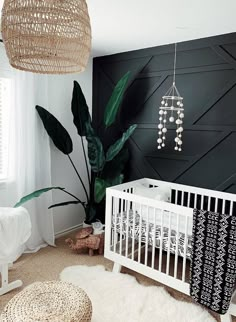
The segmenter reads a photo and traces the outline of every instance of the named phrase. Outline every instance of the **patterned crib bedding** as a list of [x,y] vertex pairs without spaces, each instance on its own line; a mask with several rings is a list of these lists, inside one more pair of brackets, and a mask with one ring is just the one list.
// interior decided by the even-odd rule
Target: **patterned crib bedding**
[[[122,235],[126,237],[128,234],[128,237],[133,238],[133,235],[136,240],[139,240],[141,234],[141,242],[146,243],[148,237],[148,243],[151,247],[153,245],[154,235],[155,233],[155,247],[160,248],[162,238],[162,248],[164,251],[168,251],[169,228],[163,226],[163,239],[161,236],[162,229],[161,225],[156,224],[156,226],[150,221],[147,225],[147,220],[141,216],[138,212],[134,213],[131,209],[127,217],[127,212],[119,213],[115,216],[113,214],[112,223],[112,229],[114,230],[116,226],[116,232],[119,233],[122,231]],[[179,232],[178,237],[176,231],[172,226],[171,230],[170,241],[170,253],[175,254],[176,248],[178,244],[178,255],[184,257],[185,233]],[[187,234],[187,243],[186,258],[191,260],[192,246],[191,244],[192,240],[192,236],[189,234]],[[121,219],[122,221],[122,227],[121,224]]]

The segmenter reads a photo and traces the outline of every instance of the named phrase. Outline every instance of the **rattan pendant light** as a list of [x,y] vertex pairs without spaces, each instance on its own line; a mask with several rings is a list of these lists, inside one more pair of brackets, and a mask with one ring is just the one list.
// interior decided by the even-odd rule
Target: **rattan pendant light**
[[2,23],[1,21],[2,36],[8,58],[11,65],[15,68],[36,73],[49,74],[54,74],[77,73],[81,72],[86,68],[91,48],[91,31],[90,20],[86,0],[5,0],[2,11]]

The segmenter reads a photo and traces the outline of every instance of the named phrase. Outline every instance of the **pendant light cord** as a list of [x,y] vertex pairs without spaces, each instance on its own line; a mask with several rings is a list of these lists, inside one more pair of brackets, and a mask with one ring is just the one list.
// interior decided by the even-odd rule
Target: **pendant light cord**
[[173,81],[173,85],[175,85],[175,77],[176,63],[176,57],[177,43],[175,43],[175,47],[174,58],[174,68]]

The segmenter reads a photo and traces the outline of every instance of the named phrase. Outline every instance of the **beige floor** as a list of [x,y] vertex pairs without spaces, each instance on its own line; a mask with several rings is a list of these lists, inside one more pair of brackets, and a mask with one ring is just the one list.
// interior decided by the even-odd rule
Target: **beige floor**
[[[25,254],[14,264],[9,273],[9,280],[21,279],[23,282],[23,287],[13,291],[0,297],[0,313],[7,302],[24,287],[36,281],[41,281],[58,279],[60,273],[65,267],[73,265],[86,265],[91,266],[100,264],[105,266],[108,270],[112,269],[113,264],[102,256],[96,255],[91,257],[86,253],[78,254],[70,250],[64,241],[66,237],[61,237],[56,241],[57,247],[47,247],[34,254]],[[131,274],[135,276],[139,282],[145,285],[160,285],[160,284],[146,277],[127,269],[123,269],[122,272]],[[178,292],[168,288],[169,293],[177,299],[187,301],[191,301],[191,298]],[[213,316],[219,321],[217,314]],[[236,319],[232,321],[236,322]]]

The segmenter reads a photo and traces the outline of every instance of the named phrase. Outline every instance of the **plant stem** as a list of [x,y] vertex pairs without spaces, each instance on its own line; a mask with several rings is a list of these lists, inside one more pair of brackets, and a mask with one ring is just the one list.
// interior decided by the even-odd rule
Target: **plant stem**
[[64,189],[62,190],[60,191],[62,191],[76,199],[76,200],[80,202],[84,209],[85,209],[84,202],[83,202],[78,198],[76,196],[69,192]]
[[89,186],[91,183],[91,182],[89,174],[88,163],[85,151],[83,138],[81,135],[81,140],[84,156],[85,162],[87,171]]
[[62,191],[76,199],[78,201],[82,203],[83,203],[81,200],[71,193],[67,191],[64,189],[60,190]]
[[78,172],[69,154],[67,155],[77,175],[82,185],[86,195],[87,201],[88,202],[89,202],[89,198],[88,193],[84,184],[81,177]]

